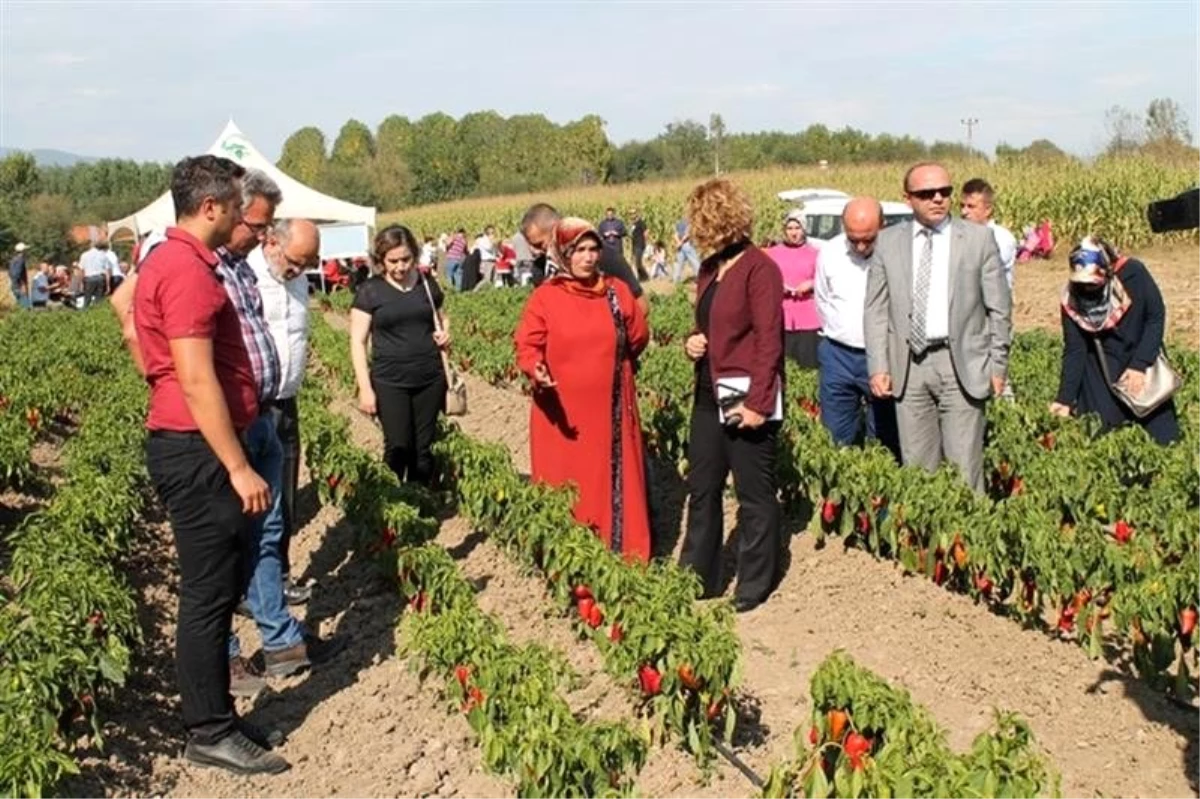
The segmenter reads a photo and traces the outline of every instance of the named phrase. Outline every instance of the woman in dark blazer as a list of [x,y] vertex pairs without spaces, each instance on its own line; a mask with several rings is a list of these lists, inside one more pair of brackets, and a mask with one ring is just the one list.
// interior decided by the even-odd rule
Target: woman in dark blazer
[[750,241],[754,216],[746,194],[726,179],[713,179],[697,187],[688,198],[687,211],[693,240],[705,256],[698,279],[695,330],[684,343],[688,357],[697,365],[689,447],[688,522],[680,563],[700,574],[706,596],[717,596],[721,587],[721,552],[724,538],[722,500],[727,475],[732,468],[739,507],[738,579],[734,601],[738,612],[750,611],[765,601],[777,581],[781,518],[775,470],[776,448],[782,414],[783,362],[782,278],[778,266]]
[[1127,423],[1141,424],[1158,443],[1165,445],[1179,439],[1181,434],[1173,400],[1169,400],[1141,419],[1119,400],[1105,378],[1097,348],[1103,351],[1107,371],[1113,382],[1124,383],[1135,393],[1140,393],[1146,370],[1156,359],[1164,344],[1165,308],[1160,291],[1145,265],[1137,259],[1119,257],[1115,250],[1103,241],[1086,238],[1069,255],[1071,274],[1062,300],[1063,356],[1058,394],[1049,411],[1058,415],[1097,413],[1106,430]]

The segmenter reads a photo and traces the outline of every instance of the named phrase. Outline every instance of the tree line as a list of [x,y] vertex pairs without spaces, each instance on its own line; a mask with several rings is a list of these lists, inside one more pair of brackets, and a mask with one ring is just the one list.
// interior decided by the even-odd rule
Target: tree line
[[[568,187],[701,176],[722,171],[827,163],[897,162],[984,156],[957,142],[926,142],[910,135],[871,134],[849,127],[834,131],[819,123],[798,132],[777,131],[727,134],[722,116],[713,113],[707,124],[694,120],[671,122],[653,139],[614,145],[605,133],[605,122],[594,114],[560,125],[537,113],[505,117],[491,110],[455,118],[440,112],[412,121],[401,115],[388,116],[374,130],[357,119],[347,120],[330,146],[322,130],[312,126],[300,128],[286,139],[277,165],[289,175],[328,194],[388,211],[410,206],[480,196],[544,191]],[[39,167],[28,153],[15,153],[0,161],[0,252],[8,252],[19,238],[47,257],[65,259],[74,246],[67,235],[74,224],[96,224],[134,212],[167,189],[172,165],[109,159],[67,167]],[[1195,156],[1189,124],[1177,102],[1163,98],[1151,101],[1143,117],[1116,106],[1105,115],[1106,155],[1147,154],[1162,157]],[[994,157],[1039,162],[1071,157],[1052,142],[1041,138],[1021,148],[1000,142]]]

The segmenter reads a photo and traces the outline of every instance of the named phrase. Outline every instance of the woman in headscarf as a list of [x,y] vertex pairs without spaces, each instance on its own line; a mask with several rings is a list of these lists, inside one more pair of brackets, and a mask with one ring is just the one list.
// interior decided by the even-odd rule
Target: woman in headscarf
[[597,271],[603,243],[592,224],[576,217],[559,220],[548,242],[548,258],[558,271],[535,290],[524,309],[515,334],[517,365],[533,384],[530,437],[532,479],[554,485],[572,483],[579,489],[574,514],[581,523],[591,526],[611,550],[621,552],[629,560],[649,560],[651,544],[642,441],[632,363],[649,342],[648,322],[625,283]]
[[1155,361],[1164,344],[1165,310],[1162,296],[1148,269],[1137,259],[1121,257],[1108,243],[1086,237],[1069,255],[1070,277],[1062,299],[1063,357],[1059,391],[1049,411],[1062,416],[1091,413],[1098,414],[1106,430],[1127,423],[1140,423],[1157,442],[1166,445],[1180,438],[1180,430],[1173,400],[1169,400],[1141,419],[1120,400],[1107,382],[1100,360],[1102,350],[1108,373],[1116,383],[1123,383],[1135,396],[1144,390],[1145,370]]
[[764,251],[779,267],[783,282],[783,309],[785,354],[803,369],[816,369],[818,365],[817,352],[821,322],[817,310],[814,292],[816,265],[818,250],[807,240],[802,211],[794,209],[785,216],[783,241],[768,248]]

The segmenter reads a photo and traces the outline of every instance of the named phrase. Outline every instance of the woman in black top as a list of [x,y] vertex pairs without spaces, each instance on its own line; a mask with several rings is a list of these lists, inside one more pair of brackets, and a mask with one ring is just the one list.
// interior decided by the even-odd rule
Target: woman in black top
[[[446,381],[440,350],[449,345],[448,322],[441,310],[444,295],[434,279],[422,276],[416,266],[419,249],[411,230],[395,224],[377,233],[373,255],[378,274],[359,286],[351,311],[351,354],[357,383],[359,410],[379,417],[385,436],[385,461],[402,481],[427,484],[433,475],[432,447],[438,414],[444,407]],[[440,331],[434,325],[435,311],[440,321]],[[371,355],[368,367],[368,339]]]
[[1062,299],[1063,357],[1058,394],[1049,411],[1065,417],[1072,412],[1098,414],[1106,430],[1125,423],[1140,423],[1158,443],[1166,445],[1180,438],[1180,429],[1173,401],[1169,400],[1142,419],[1137,417],[1114,393],[1104,375],[1097,344],[1105,359],[1108,373],[1114,381],[1126,383],[1135,394],[1145,378],[1145,370],[1153,363],[1164,345],[1165,309],[1161,294],[1145,265],[1136,259],[1122,258],[1106,243],[1085,238],[1069,257],[1071,275]]

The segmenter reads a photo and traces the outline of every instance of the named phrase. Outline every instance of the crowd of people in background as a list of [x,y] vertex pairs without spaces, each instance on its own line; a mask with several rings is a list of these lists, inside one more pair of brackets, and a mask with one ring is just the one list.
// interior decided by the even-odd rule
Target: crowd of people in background
[[[636,373],[654,321],[641,281],[668,277],[668,250],[633,208],[628,227],[611,206],[596,224],[536,202],[507,238],[489,225],[472,238],[464,228],[421,239],[402,224],[378,230],[368,258],[322,266],[319,228],[307,219],[275,219],[283,194],[269,176],[213,155],[181,160],[171,178],[177,225],[139,241],[130,264],[119,262],[107,241],[95,241],[71,267],[27,266],[28,246],[18,242],[9,264],[10,286],[21,307],[92,307],[110,296],[135,365],[149,384],[147,472],[171,521],[181,575],[176,660],[188,760],[245,774],[278,773],[289,766],[273,749],[281,738],[238,717],[232,696],[254,696],[273,678],[332,662],[347,644],[345,633],[322,639],[289,610],[310,600],[314,585],[293,577],[287,549],[295,529],[300,450],[296,399],[306,375],[310,272],[317,269],[354,291],[349,334],[359,410],[378,419],[384,434],[383,459],[401,481],[428,486],[436,472],[432,448],[448,391],[444,353],[452,344],[445,292],[534,285],[512,336],[517,366],[531,383],[531,479],[578,488],[574,514],[613,551],[638,562],[654,556],[649,469],[637,404]],[[983,455],[987,402],[1012,395],[1008,374],[1016,239],[991,219],[995,190],[980,178],[965,182],[955,217],[951,176],[939,163],[917,163],[901,183],[913,218],[888,226],[877,198],[853,197],[842,210],[841,233],[827,242],[809,240],[802,212],[785,214],[778,239],[754,244],[755,212],[747,195],[732,181],[717,177],[694,188],[672,233],[673,283],[695,277],[694,325],[682,349],[695,368],[688,448],[686,532],[678,562],[698,575],[705,598],[723,593],[724,490],[731,473],[739,509],[734,608],[748,613],[767,601],[781,577],[783,538],[776,460],[784,409],[785,362],[818,372],[821,421],[837,444],[856,447],[877,439],[903,464],[932,471],[949,461],[976,492],[984,492]],[[1106,429],[1133,422],[1165,446],[1181,436],[1170,394],[1148,407],[1136,402],[1163,347],[1166,308],[1147,266],[1090,237],[1073,249],[1061,305],[1064,351],[1054,414],[1097,413]],[[263,668],[251,668],[231,627],[237,609],[255,620],[262,640]]]

